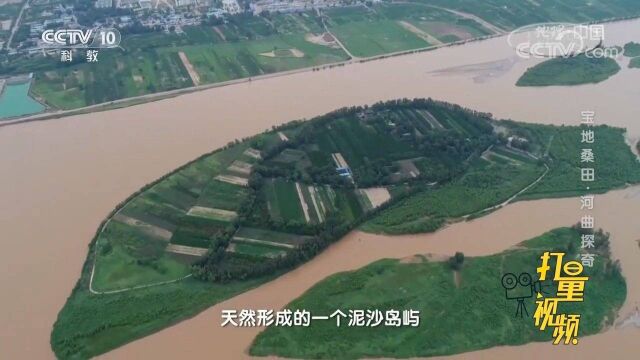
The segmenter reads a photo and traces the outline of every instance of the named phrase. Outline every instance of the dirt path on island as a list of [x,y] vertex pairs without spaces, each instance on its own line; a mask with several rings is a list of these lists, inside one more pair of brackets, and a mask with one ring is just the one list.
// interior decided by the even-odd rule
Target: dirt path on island
[[411,32],[425,41],[431,45],[441,45],[443,44],[440,40],[433,36],[418,28],[412,24],[406,21],[398,21],[398,22],[402,27]]
[[226,42],[227,40],[225,35],[220,29],[218,26],[214,26],[213,28],[214,30],[218,35],[220,37],[222,41]]
[[200,77],[199,75],[193,66],[190,62],[187,56],[184,52],[180,51],[179,56],[182,62],[192,81],[194,86],[198,86],[200,83]]

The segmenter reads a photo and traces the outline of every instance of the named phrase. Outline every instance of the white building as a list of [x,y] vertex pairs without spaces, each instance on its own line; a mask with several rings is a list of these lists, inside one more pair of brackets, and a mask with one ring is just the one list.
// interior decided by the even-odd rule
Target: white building
[[95,4],[95,7],[98,8],[111,8],[113,5],[113,0],[97,0]]
[[239,4],[238,4],[237,0],[222,0],[223,10],[230,14],[237,14],[241,12],[242,11]]
[[181,6],[187,6],[195,4],[197,2],[194,0],[175,0],[176,6],[180,7]]

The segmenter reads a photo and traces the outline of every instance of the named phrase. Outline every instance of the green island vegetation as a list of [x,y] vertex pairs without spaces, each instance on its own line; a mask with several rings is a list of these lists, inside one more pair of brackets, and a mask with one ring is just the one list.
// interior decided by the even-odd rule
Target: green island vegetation
[[633,58],[636,57],[640,56],[640,43],[633,42],[629,42],[624,45],[624,56]]
[[[509,120],[496,121],[491,115],[428,99],[403,99],[361,107],[343,108],[307,121],[294,121],[246,139],[233,141],[225,147],[202,156],[147,185],[117,206],[95,233],[81,277],[53,327],[51,345],[58,358],[91,357],[185,319],[214,304],[263,283],[304,262],[360,225],[364,230],[393,233],[434,231],[447,222],[458,220],[469,214],[480,217],[484,210],[513,198],[568,196],[586,193],[578,181],[580,128],[522,124]],[[624,140],[622,129],[603,126],[594,128],[598,138],[595,147],[598,177],[591,190],[600,192],[640,181],[640,167]]]
[[629,42],[624,45],[624,56],[631,58],[628,67],[631,68],[640,68],[640,43],[633,42]]
[[[419,310],[421,319],[419,327],[360,327],[336,326],[334,319],[328,321],[314,320],[309,327],[270,327],[257,336],[250,349],[250,355],[300,358],[402,358],[447,355],[507,345],[520,345],[535,341],[551,341],[553,330],[548,328],[543,332],[535,327],[532,316],[536,308],[534,296],[524,300],[529,316],[515,318],[516,302],[505,298],[505,290],[501,284],[501,277],[506,273],[528,273],[537,280],[536,268],[544,251],[562,251],[571,259],[579,252],[580,233],[574,228],[560,228],[524,242],[499,254],[460,259],[460,252],[448,262],[436,261],[417,256],[409,262],[389,259],[381,260],[355,271],[335,274],[322,281],[285,307],[291,310],[304,309],[315,315],[329,315],[338,309],[346,313],[350,310],[371,310],[408,309]],[[579,337],[597,333],[611,325],[626,297],[626,284],[617,263],[609,258],[608,235],[598,230],[595,237],[597,260],[592,268],[585,267],[584,273],[590,279],[585,283],[584,302],[562,303],[560,312],[581,314]],[[554,286],[551,281],[544,281],[549,296],[553,296]]]
[[621,69],[615,59],[608,57],[596,57],[585,54],[581,54],[574,56],[552,58],[527,69],[521,77],[516,81],[516,86],[566,86],[586,84],[595,84],[603,81],[618,73]]
[[[79,25],[91,27],[105,16],[132,16],[136,21],[121,30],[123,37],[121,48],[100,51],[99,66],[86,62],[82,52],[76,52],[72,63],[61,63],[57,52],[42,56],[40,52],[22,51],[15,55],[0,50],[0,77],[34,73],[35,80],[32,92],[52,109],[68,110],[138,96],[303,68],[316,68],[349,60],[349,54],[362,58],[431,47],[500,34],[531,23],[554,21],[581,23],[640,14],[640,3],[634,0],[580,0],[538,4],[527,0],[508,1],[508,5],[502,0],[417,0],[399,3],[387,1],[296,13],[264,13],[258,16],[245,12],[223,19],[207,18],[199,25],[183,26],[179,33],[173,29],[169,33],[142,26],[132,9],[95,9],[93,0],[72,0],[75,9],[83,11],[78,18]],[[14,44],[34,42],[28,24],[44,21],[51,4],[63,1],[33,2],[25,11],[22,22],[13,40]],[[20,4],[0,5],[0,19],[16,17]],[[0,31],[0,38],[8,36],[8,31]]]
[[629,63],[629,68],[640,68],[640,57],[634,57],[636,58],[632,58]]

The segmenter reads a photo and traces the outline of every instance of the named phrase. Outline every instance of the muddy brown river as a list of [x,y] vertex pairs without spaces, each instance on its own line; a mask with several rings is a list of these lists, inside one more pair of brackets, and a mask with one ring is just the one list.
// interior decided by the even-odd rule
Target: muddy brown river
[[[118,110],[0,128],[0,242],[0,286],[0,350],[3,358],[53,359],[49,339],[52,324],[78,278],[88,245],[100,221],[117,203],[144,184],[195,157],[233,139],[248,136],[281,122],[321,114],[339,107],[402,97],[430,97],[453,102],[502,117],[538,123],[577,124],[581,110],[596,110],[596,121],[629,128],[631,140],[640,137],[640,123],[637,119],[637,103],[640,93],[640,70],[625,69],[604,83],[574,87],[516,88],[513,83],[534,60],[517,60],[503,37],[429,52],[228,86]],[[459,249],[470,255],[492,254],[552,228],[576,223],[579,215],[579,202],[575,198],[516,203],[481,219],[452,226],[436,234],[390,238],[354,233],[309,263],[276,280],[205,311],[194,318],[105,355],[109,358],[177,358],[186,356],[233,359],[241,357],[257,330],[219,329],[219,310],[224,307],[279,308],[324,277],[341,270],[354,269],[382,257],[403,257],[417,253],[451,253]],[[640,299],[640,249],[635,241],[640,238],[640,198],[637,187],[597,197],[597,223],[612,233],[613,255],[621,260],[630,291],[621,314],[629,313]],[[506,358],[513,355],[528,357],[566,353],[568,358],[598,354],[630,356],[640,333],[636,330],[615,330],[583,339],[578,347],[555,348],[548,344],[536,344],[513,348],[495,348],[462,356],[469,358]],[[607,45],[640,40],[640,20],[607,24]]]

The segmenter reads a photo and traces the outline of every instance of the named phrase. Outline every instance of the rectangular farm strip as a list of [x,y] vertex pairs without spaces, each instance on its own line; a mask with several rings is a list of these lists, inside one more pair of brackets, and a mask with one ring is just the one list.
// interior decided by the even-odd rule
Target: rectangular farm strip
[[131,217],[118,213],[113,216],[113,220],[132,226],[136,227],[148,235],[168,241],[170,240],[173,234],[171,231],[162,228],[154,225],[149,224]]
[[278,134],[279,138],[284,142],[289,141],[288,137],[283,133],[279,131]]
[[341,153],[333,153],[332,156],[334,160],[338,167],[347,168],[349,167],[347,163]]
[[199,206],[193,206],[187,213],[187,215],[222,221],[234,221],[237,217],[237,213],[233,211],[226,210],[220,209],[210,208]]
[[453,129],[464,135],[469,135],[468,131],[454,119],[447,113],[448,114],[444,114],[445,118],[444,121],[446,121],[451,127]]
[[366,192],[362,189],[356,189],[355,191],[357,198],[359,201],[362,208],[365,212],[368,211],[373,210],[373,205],[369,199]]
[[491,150],[490,155],[494,157],[500,158],[515,165],[520,165],[523,163],[522,162],[518,160],[513,158]]
[[217,27],[219,26],[214,26],[213,28],[216,33],[220,38],[222,41],[226,42],[227,40],[225,34]]
[[295,184],[299,200],[302,207],[302,208],[306,222],[308,223],[311,221],[308,210],[308,206],[304,198],[300,184],[297,181]]
[[295,246],[290,244],[274,242],[265,240],[254,239],[236,236],[234,236],[232,240],[234,241],[251,243],[267,245],[278,247],[286,248],[290,249],[295,248]]
[[332,210],[335,211],[337,210],[336,205],[336,194],[332,188],[328,185],[324,185],[325,194],[327,197],[329,201],[329,205],[330,205]]
[[412,109],[405,109],[406,113],[410,116],[415,127],[419,129],[419,131],[423,133],[424,134],[428,132],[428,131],[432,129],[432,126],[426,121],[425,121],[424,117],[419,114],[416,110]]
[[422,109],[417,112],[424,116],[425,120],[430,124],[432,128],[443,129],[444,129],[444,127],[428,110]]
[[443,43],[435,37],[410,23],[406,21],[397,21],[401,26],[408,31],[409,31],[422,39],[430,45],[442,45]]
[[[310,196],[312,200],[318,219],[320,223],[324,222],[324,214],[325,212],[324,205],[321,200],[322,199],[316,199],[317,195],[316,190],[314,186],[309,186],[308,188]],[[320,202],[322,209],[321,211],[318,205],[318,202]]]
[[308,186],[302,186],[301,184],[301,191],[305,201],[309,206],[309,212],[310,218],[312,223],[318,223],[322,222],[321,220],[321,216],[323,216],[319,213],[319,209],[315,206],[312,207],[314,200]]
[[523,162],[527,162],[531,163],[536,161],[536,159],[532,158],[528,153],[522,150],[514,148],[505,147],[499,146],[501,147],[494,147],[493,150],[495,152],[515,159]]
[[250,175],[251,171],[253,165],[239,160],[235,160],[227,169],[228,171],[237,172],[246,175]]
[[278,232],[264,229],[245,227],[241,227],[235,234],[236,237],[248,238],[255,239],[259,239],[274,242],[289,244],[295,246],[300,245],[312,237],[307,236]]
[[374,209],[377,208],[391,199],[391,196],[387,188],[381,187],[374,188],[368,188],[363,190]]
[[261,159],[261,155],[260,151],[257,150],[252,148],[249,148],[245,150],[243,154],[251,157],[257,159]]
[[231,175],[218,175],[214,178],[217,180],[225,182],[236,185],[247,186],[248,186],[248,180],[249,179]]
[[276,189],[275,180],[272,179],[266,183],[264,187],[265,191],[265,195],[267,202],[268,211],[271,217],[275,220],[282,220],[282,215],[280,211],[280,207],[278,203],[278,198]]
[[200,248],[188,246],[172,244],[169,244],[166,249],[167,252],[169,252],[178,254],[198,256],[205,256],[208,251],[208,249],[204,248]]
[[233,249],[227,251],[239,254],[243,254],[260,257],[274,258],[282,256],[286,254],[288,251],[281,248],[276,248],[268,245],[252,243],[236,242],[229,245],[234,245]]
[[184,52],[180,51],[179,54],[180,60],[181,58],[182,63],[190,77],[194,85],[194,86],[198,86],[200,83],[200,77]]

